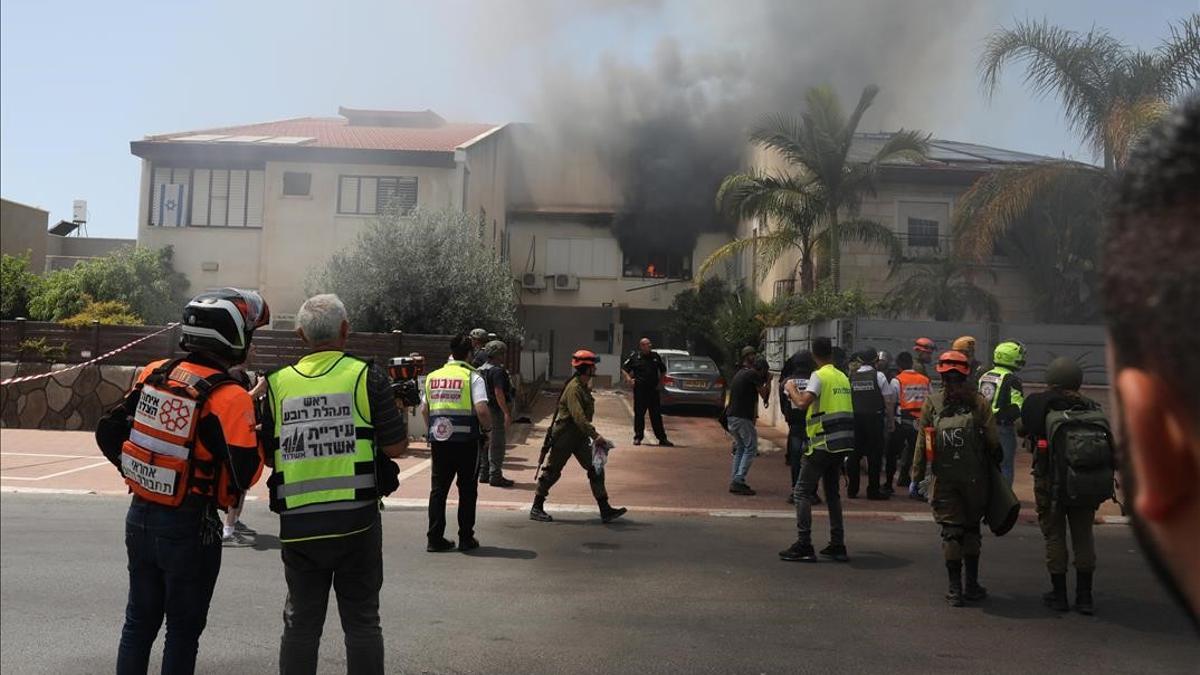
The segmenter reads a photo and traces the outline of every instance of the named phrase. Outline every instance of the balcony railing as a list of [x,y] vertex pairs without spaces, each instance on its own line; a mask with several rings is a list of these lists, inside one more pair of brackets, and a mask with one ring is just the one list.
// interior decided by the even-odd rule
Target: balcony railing
[[901,242],[904,260],[930,259],[945,258],[951,254],[953,247],[953,237],[949,235],[921,235],[905,233],[898,233]]

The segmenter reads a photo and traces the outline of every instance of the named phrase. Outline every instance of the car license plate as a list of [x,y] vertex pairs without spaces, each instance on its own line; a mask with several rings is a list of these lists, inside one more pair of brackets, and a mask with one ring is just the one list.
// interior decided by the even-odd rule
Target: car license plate
[[684,388],[691,389],[695,389],[700,390],[707,389],[708,385],[707,381],[703,380],[686,380],[683,382]]

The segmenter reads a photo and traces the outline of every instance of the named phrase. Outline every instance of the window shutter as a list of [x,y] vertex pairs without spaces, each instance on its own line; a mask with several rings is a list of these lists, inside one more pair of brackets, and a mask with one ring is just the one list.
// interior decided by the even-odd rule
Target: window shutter
[[206,169],[198,169],[194,171],[193,180],[192,210],[191,225],[203,226],[208,224],[211,171]]
[[229,175],[229,213],[227,225],[240,227],[245,225],[246,191],[247,170],[230,170]]
[[162,194],[163,186],[170,183],[172,173],[170,168],[154,167],[152,170],[152,185],[150,203],[150,220],[149,224],[158,226],[163,225],[160,208],[160,195]]
[[341,176],[339,184],[339,191],[338,212],[345,214],[352,214],[357,212],[359,178],[352,176]]
[[248,191],[246,196],[247,202],[245,226],[250,227],[263,227],[263,209],[265,194],[265,171],[251,170],[248,174]]
[[223,170],[213,170],[212,174],[209,213],[209,225],[216,226],[226,226],[227,220],[229,185],[229,171]]
[[547,251],[546,274],[564,274],[570,271],[570,239],[556,239],[552,238],[547,240]]
[[377,192],[378,179],[364,177],[360,178],[359,189],[359,207],[356,213],[365,214],[373,214],[377,213]]

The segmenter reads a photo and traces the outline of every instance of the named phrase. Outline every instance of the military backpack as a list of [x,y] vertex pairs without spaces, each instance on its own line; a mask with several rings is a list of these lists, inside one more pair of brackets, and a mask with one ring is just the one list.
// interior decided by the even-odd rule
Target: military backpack
[[1053,486],[1057,503],[1067,507],[1095,508],[1105,501],[1114,497],[1115,455],[1112,432],[1107,418],[1098,405],[1090,401],[1082,400],[1072,408],[1049,412],[1045,420]]
[[964,405],[953,405],[942,409],[936,414],[934,433],[933,475],[940,481],[968,482],[985,476],[985,447],[983,437],[984,432],[977,423],[974,409]]

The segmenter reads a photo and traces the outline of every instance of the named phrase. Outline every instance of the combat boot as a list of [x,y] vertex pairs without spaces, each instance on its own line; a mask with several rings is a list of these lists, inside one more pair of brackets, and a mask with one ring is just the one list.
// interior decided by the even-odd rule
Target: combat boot
[[1069,611],[1070,607],[1068,601],[1066,581],[1066,574],[1051,574],[1052,590],[1046,593],[1042,596],[1045,605],[1050,608],[1056,611],[1063,612]]
[[964,556],[966,572],[965,589],[963,596],[966,600],[974,602],[981,601],[987,597],[987,589],[978,583],[979,556]]
[[544,510],[544,506],[545,498],[537,495],[530,511],[529,518],[532,520],[542,522],[553,522],[553,517]]
[[1094,611],[1092,593],[1093,571],[1089,571],[1077,570],[1077,582],[1075,608],[1079,613],[1086,615],[1092,615]]
[[600,513],[602,522],[606,524],[613,522],[627,513],[627,508],[622,507],[618,508],[614,508],[606,504],[602,505]]
[[964,606],[962,583],[962,565],[961,561],[946,561],[946,566],[948,573],[949,584],[945,599],[951,606],[958,607]]

